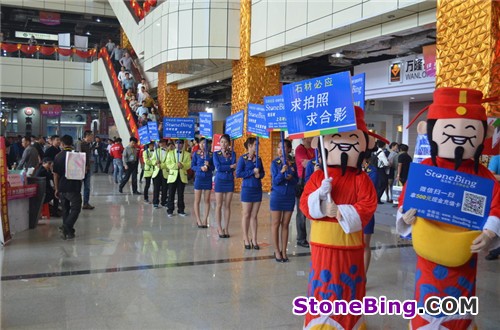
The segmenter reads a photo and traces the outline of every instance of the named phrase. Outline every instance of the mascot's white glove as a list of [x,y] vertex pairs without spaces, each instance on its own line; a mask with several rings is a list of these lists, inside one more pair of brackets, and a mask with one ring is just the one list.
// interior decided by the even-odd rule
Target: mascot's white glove
[[487,229],[484,229],[482,233],[472,242],[471,248],[471,252],[473,253],[477,253],[487,248],[491,243],[495,237],[496,235],[495,233]]
[[319,196],[321,200],[326,200],[328,195],[330,194],[332,188],[331,185],[332,178],[327,178],[322,181],[321,185],[318,189]]
[[[402,218],[404,222],[408,225],[411,225],[415,223],[416,219],[416,209],[413,208],[402,214]],[[404,212],[403,211],[402,208],[399,209],[400,213]]]
[[[338,210],[338,206],[332,201],[331,203],[327,202],[326,207],[326,216],[330,217],[331,218],[337,218]],[[338,220],[340,220],[339,218]]]

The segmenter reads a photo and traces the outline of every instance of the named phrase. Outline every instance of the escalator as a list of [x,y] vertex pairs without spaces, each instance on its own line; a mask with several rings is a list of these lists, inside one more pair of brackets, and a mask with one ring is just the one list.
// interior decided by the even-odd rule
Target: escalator
[[92,70],[93,70],[94,83],[100,82],[102,85],[120,137],[126,142],[131,135],[138,138],[137,123],[136,119],[132,113],[132,111],[124,97],[124,94],[121,86],[118,80],[114,67],[106,48],[104,46],[99,52],[98,60],[93,62]]

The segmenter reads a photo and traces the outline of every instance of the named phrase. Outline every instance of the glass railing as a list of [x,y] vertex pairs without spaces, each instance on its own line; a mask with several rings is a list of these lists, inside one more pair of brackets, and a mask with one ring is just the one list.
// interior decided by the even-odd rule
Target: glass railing
[[136,119],[133,114],[128,102],[125,98],[121,85],[116,74],[114,66],[108,53],[106,48],[104,47],[99,51],[98,57],[102,59],[105,67],[109,76],[116,96],[119,102],[122,113],[128,123],[130,132],[132,136],[138,138],[137,123]]
[[4,57],[29,58],[49,60],[54,60],[82,62],[91,62],[92,60],[97,58],[97,49],[93,48],[63,47],[47,45],[31,45],[27,43],[20,43],[0,42],[1,56]]

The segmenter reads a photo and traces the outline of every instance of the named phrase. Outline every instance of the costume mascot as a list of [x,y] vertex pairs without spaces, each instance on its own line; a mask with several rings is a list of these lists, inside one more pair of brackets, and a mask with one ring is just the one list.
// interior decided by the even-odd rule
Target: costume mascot
[[[361,300],[365,295],[365,283],[363,229],[369,222],[377,208],[377,194],[369,177],[361,168],[365,153],[374,147],[376,141],[366,127],[363,110],[355,106],[357,130],[324,136],[325,157],[329,179],[325,179],[324,171],[315,171],[306,184],[300,202],[300,207],[307,218],[311,220],[311,267],[308,286],[308,296],[320,300]],[[305,317],[304,329],[365,329],[365,323],[361,315],[313,315],[309,313]],[[313,149],[318,147],[318,137],[312,143]]]
[[[427,133],[431,148],[431,157],[424,160],[421,164],[444,168],[495,180],[491,205],[488,217],[482,231],[476,231],[419,217],[414,209],[405,209],[403,202],[406,186],[400,197],[396,225],[398,232],[406,237],[411,231],[413,238],[413,245],[417,255],[415,299],[422,308],[426,299],[431,296],[444,297],[451,296],[457,298],[475,296],[476,271],[477,267],[477,252],[485,249],[500,235],[500,188],[490,171],[479,163],[484,141],[493,130],[487,126],[486,110],[482,105],[482,93],[476,90],[457,88],[439,88],[434,93],[434,101],[428,108]],[[421,314],[411,320],[410,329],[427,329],[454,330],[476,329],[472,315],[435,315]],[[441,205],[443,209],[451,206]],[[423,109],[418,116],[427,109]],[[408,180],[412,180],[411,175]]]

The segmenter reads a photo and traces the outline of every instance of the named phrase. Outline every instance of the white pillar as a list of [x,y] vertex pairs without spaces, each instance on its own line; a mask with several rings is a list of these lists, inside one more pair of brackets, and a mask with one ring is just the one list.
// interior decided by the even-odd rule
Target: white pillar
[[394,136],[394,125],[393,116],[391,115],[387,115],[386,117],[385,115],[386,134],[386,138],[391,142],[395,141]]
[[402,143],[408,145],[409,145],[409,130],[406,128],[409,123],[410,119],[410,105],[409,101],[404,101],[403,104],[403,111],[402,130]]

